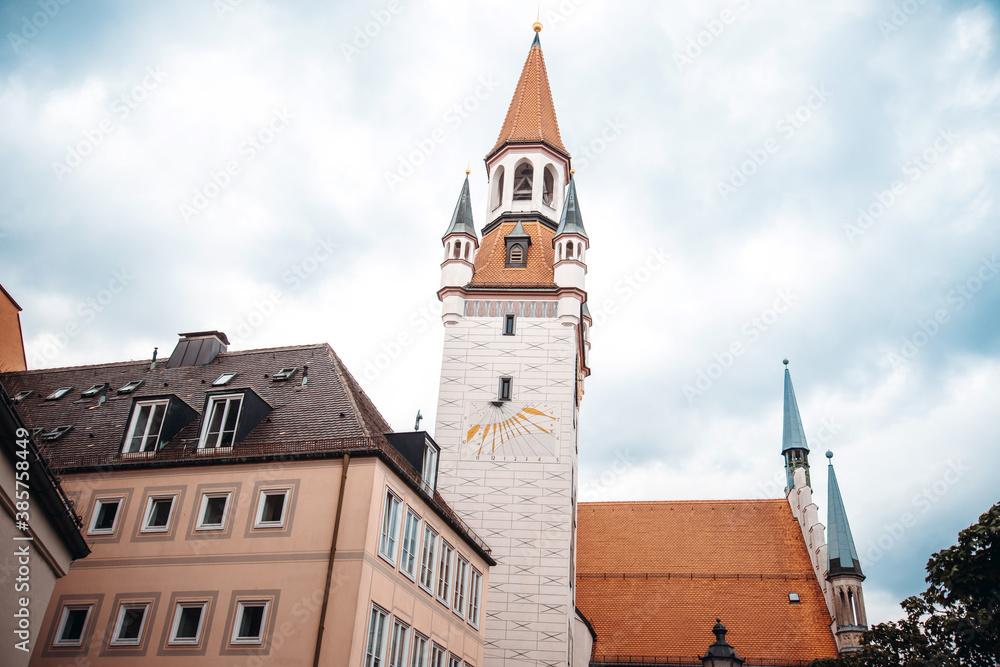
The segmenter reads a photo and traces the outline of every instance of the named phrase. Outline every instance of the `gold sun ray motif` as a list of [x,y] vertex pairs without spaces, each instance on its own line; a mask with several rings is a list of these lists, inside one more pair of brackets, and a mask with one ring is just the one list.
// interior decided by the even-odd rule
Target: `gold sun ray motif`
[[463,432],[465,436],[461,449],[461,459],[506,462],[528,461],[539,462],[558,462],[558,436],[559,404],[536,402],[493,401],[468,401],[465,406],[464,425]]

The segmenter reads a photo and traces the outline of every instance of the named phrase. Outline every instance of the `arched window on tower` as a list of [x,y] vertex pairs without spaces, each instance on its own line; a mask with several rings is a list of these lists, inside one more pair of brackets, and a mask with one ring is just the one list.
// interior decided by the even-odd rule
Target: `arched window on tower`
[[496,184],[496,188],[494,192],[494,200],[493,209],[497,208],[501,205],[503,197],[504,177],[504,169],[501,165],[498,169],[495,175]]
[[553,206],[553,199],[555,180],[555,174],[553,166],[549,165],[545,167],[543,174],[543,192],[542,199],[544,205]]
[[465,249],[464,258],[467,262],[469,259],[469,257],[471,244],[465,244]]
[[460,244],[456,243],[454,249],[454,257],[455,259],[459,259],[461,250]]
[[532,198],[533,168],[530,162],[526,161],[518,165],[515,170],[513,200],[516,201],[530,200]]
[[574,249],[572,241],[568,241],[566,247],[566,258],[571,260],[574,256]]
[[508,252],[507,265],[509,267],[525,266],[526,263],[524,253],[524,247],[519,243],[515,243],[510,245]]

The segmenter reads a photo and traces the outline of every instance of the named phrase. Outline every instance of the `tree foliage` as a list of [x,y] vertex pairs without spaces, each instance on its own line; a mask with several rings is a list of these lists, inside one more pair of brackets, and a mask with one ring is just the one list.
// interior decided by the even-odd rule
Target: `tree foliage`
[[840,657],[814,660],[809,667],[984,667],[1000,665],[1000,533],[1000,502],[980,517],[979,522],[960,532],[957,545],[933,554],[927,565],[928,590],[901,602],[906,617],[898,621],[875,625],[862,636],[860,651]]

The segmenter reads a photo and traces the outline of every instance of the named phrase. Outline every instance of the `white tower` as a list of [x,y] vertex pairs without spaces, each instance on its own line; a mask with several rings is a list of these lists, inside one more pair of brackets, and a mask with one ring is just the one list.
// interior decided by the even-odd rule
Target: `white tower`
[[445,336],[435,439],[442,446],[439,483],[441,493],[492,549],[498,565],[491,569],[485,620],[485,667],[567,667],[573,646],[577,447],[577,417],[583,382],[587,374],[586,253],[589,243],[581,218],[567,152],[560,137],[539,40],[536,34],[496,145],[485,158],[490,187],[481,245],[462,202],[469,200],[467,183],[444,241],[448,258],[442,266],[441,298]]

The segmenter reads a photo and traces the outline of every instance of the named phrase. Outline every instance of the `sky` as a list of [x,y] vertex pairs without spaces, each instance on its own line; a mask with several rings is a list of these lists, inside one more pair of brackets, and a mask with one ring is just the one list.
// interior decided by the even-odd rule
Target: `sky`
[[563,141],[573,156],[580,206],[590,238],[587,283],[593,318],[591,368],[580,416],[580,500],[780,498],[784,490],[781,448],[783,358],[789,364],[811,451],[812,477],[821,519],[826,520],[827,449],[831,450],[864,572],[869,621],[899,618],[899,600],[924,590],[925,563],[999,499],[1000,296],[998,3],[876,0],[807,3],[777,0],[588,1],[388,0],[338,2],[191,1],[156,2],[4,1],[0,16],[0,282],[19,303],[29,369],[169,355],[180,331],[226,331],[233,350],[330,342],[396,430],[409,430],[419,409],[433,431],[443,340],[437,297],[444,234],[468,168],[477,227],[486,213],[484,155],[494,144],[541,13],[541,40]]

